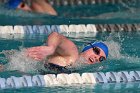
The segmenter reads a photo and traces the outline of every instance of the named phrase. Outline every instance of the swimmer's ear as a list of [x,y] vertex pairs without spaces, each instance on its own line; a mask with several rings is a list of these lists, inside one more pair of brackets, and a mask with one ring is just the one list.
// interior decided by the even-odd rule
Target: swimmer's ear
[[25,2],[21,2],[18,6],[17,8],[23,10],[27,11],[31,11],[33,10],[29,7],[31,6],[28,6]]
[[22,8],[21,9],[25,7],[25,5],[26,5],[23,1],[19,6],[18,8]]
[[21,8],[24,8],[25,7],[25,3],[22,3],[21,6]]

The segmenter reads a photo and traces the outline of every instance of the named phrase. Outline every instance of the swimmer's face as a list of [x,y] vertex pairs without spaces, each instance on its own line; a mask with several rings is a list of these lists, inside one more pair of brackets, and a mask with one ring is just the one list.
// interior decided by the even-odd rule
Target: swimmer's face
[[17,8],[25,11],[31,11],[31,9],[25,2],[21,2],[18,6]]
[[93,64],[104,61],[106,58],[106,56],[104,52],[101,48],[97,47],[93,47],[93,48],[86,50],[88,51],[83,52],[84,54],[85,59],[86,59],[88,64]]

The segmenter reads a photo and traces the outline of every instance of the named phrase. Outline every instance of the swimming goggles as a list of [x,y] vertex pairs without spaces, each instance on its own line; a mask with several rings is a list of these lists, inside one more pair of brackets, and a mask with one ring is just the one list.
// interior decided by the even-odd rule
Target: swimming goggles
[[[100,49],[99,48],[94,46],[90,43],[89,43],[92,48],[94,53],[97,55],[101,54],[100,53]],[[105,60],[106,58],[102,56],[100,56],[99,61],[101,62]]]

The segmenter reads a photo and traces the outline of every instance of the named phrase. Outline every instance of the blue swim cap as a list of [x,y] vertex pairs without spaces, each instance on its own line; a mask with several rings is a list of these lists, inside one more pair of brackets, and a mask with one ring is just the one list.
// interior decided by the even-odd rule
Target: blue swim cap
[[18,5],[24,0],[9,0],[7,4],[8,8],[15,9],[19,6]]
[[90,43],[93,45],[91,46],[90,44],[86,46],[85,47],[82,51],[83,52],[89,49],[94,47],[98,47],[102,49],[104,52],[106,56],[107,59],[108,55],[108,49],[107,45],[103,44],[105,43],[99,42]]

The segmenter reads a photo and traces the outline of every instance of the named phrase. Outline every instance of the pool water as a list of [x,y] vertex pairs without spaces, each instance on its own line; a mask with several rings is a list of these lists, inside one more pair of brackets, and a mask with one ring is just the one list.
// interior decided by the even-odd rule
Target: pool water
[[29,12],[25,12],[18,10],[9,10],[6,8],[5,8],[3,4],[0,4],[0,24],[3,25],[35,25],[35,24],[39,25],[52,24],[52,25],[57,24],[95,24],[120,23],[124,24],[125,23],[138,23],[140,22],[140,18],[139,14],[140,12],[139,8],[140,4],[138,0],[132,0],[125,2],[121,2],[118,4],[109,4],[111,3],[105,4],[86,5],[72,6],[54,6],[57,12],[58,12],[58,16],[50,16],[46,14],[40,14]]
[[[33,25],[37,24],[41,25],[50,24],[96,24],[119,23],[140,23],[140,14],[139,16],[140,10],[139,3],[133,3],[134,0],[130,0],[130,2],[125,2],[118,4],[105,4],[89,6],[90,5],[80,6],[75,6],[71,7],[69,6],[55,7],[59,14],[56,18],[56,16],[43,15],[43,14],[30,13],[21,11],[8,10],[0,5],[0,25]],[[75,68],[78,73],[103,71],[101,72],[114,71],[124,71],[139,70],[140,66],[140,42],[139,44],[140,38],[140,33],[137,31],[131,32],[127,32],[117,31],[119,32],[87,33],[61,33],[66,36],[74,42],[78,47],[80,52],[85,44],[92,41],[102,41],[106,43],[109,47],[109,58],[105,62],[93,65],[80,67],[81,68]],[[36,46],[44,45],[48,35],[44,34],[17,34],[13,35],[9,34],[2,34],[0,37],[0,63],[5,65],[4,71],[0,73],[0,77],[6,78],[12,76],[21,76],[26,74],[31,75],[39,74],[38,69],[43,65],[40,63],[30,59],[26,59],[23,55],[25,49],[29,47]],[[99,93],[105,92],[108,93],[129,93],[127,92],[135,93],[139,93],[139,83],[137,82],[135,83],[130,83],[124,84],[126,83],[113,84],[115,83],[109,84],[85,85],[74,85],[70,86],[52,87],[36,87],[28,88],[14,89],[10,89],[0,90],[1,93],[32,93],[30,92],[37,93],[47,93],[45,92],[51,93],[55,92],[68,93],[74,92],[83,93],[90,93],[88,92]]]

